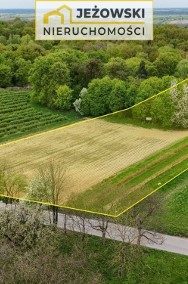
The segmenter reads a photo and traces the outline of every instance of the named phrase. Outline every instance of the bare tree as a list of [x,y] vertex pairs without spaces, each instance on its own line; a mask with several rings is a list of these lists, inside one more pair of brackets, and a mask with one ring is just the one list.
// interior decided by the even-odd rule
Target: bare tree
[[89,221],[89,218],[88,220],[91,228],[95,230],[100,231],[102,235],[103,242],[105,241],[107,233],[109,221],[109,218],[105,216],[100,216],[99,219]]
[[157,198],[156,196],[152,196],[147,199],[137,206],[134,207],[129,211],[125,213],[114,221],[116,222],[112,228],[112,231],[108,231],[110,238],[118,240],[120,242],[114,241],[115,250],[114,251],[114,255],[112,263],[113,269],[115,269],[118,274],[120,278],[125,274],[129,274],[134,266],[134,271],[137,271],[138,275],[138,279],[144,276],[140,273],[144,264],[143,244],[146,242],[156,244],[162,244],[164,240],[159,234],[153,231],[148,230],[148,222],[152,217],[157,215],[157,212],[160,208],[160,219],[162,212],[163,204],[161,199]]
[[39,168],[37,174],[31,181],[28,188],[29,189],[28,198],[34,200],[48,203],[52,204],[53,221],[54,225],[58,223],[58,215],[59,209],[58,205],[59,205],[62,199],[62,196],[66,186],[66,171],[63,163],[58,161],[51,160],[47,165],[44,165]]
[[141,204],[137,207],[135,207],[128,213],[130,218],[129,220],[130,220],[132,226],[137,229],[136,240],[137,240],[137,244],[139,247],[142,243],[142,241],[146,241],[150,243],[161,244],[163,243],[163,239],[155,232],[146,229],[148,226],[148,222],[153,216],[157,214],[157,212],[161,207],[162,209],[162,200],[158,198],[155,196],[151,196]]
[[71,230],[74,231],[79,232],[81,236],[81,240],[82,242],[84,241],[87,234],[87,228],[89,225],[88,220],[85,215],[84,213],[78,214],[78,212],[76,216],[76,214],[74,215],[70,215],[66,217],[71,221],[72,226],[71,224]]
[[20,197],[20,193],[24,193],[26,189],[26,179],[23,175],[19,174],[12,170],[9,164],[5,162],[4,163],[0,165],[0,194],[4,195],[8,197],[8,202],[10,202],[11,203],[13,199],[11,198],[15,198]]

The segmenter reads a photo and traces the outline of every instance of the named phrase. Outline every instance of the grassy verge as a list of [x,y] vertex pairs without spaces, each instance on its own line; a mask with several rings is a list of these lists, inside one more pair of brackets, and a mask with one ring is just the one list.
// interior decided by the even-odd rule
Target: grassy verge
[[117,214],[124,210],[160,186],[161,186],[177,175],[188,167],[188,138],[187,138],[147,158],[142,161],[127,168],[122,171],[98,184],[89,190],[79,195],[70,205],[79,208],[112,214]]
[[[188,237],[188,226],[187,222],[188,210],[188,171],[187,171],[181,175],[162,188],[160,191],[156,192],[154,196],[162,201],[162,207],[156,211],[155,216],[151,217],[148,221],[147,228],[151,230],[154,230],[158,232],[184,237]],[[142,204],[139,204],[138,207],[142,207]]]
[[[111,115],[104,118],[102,118],[108,122],[115,123],[119,124],[132,125],[140,127],[142,127],[150,129],[156,128],[154,129],[170,130],[170,128],[168,127],[162,127],[159,125],[154,123],[148,122],[139,121],[135,119],[127,117],[123,117],[123,115]],[[125,109],[124,113],[126,111]],[[173,127],[172,129],[174,130]]]
[[[179,255],[148,249],[144,249],[142,257],[142,265],[137,258],[134,262],[134,254],[129,265],[125,265],[125,273],[123,273],[122,277],[118,276],[117,270],[121,262],[121,257],[118,258],[117,250],[118,243],[107,239],[104,244],[98,237],[88,236],[84,244],[84,259],[87,264],[83,272],[84,276],[94,271],[102,276],[99,283],[104,284],[145,283],[159,284],[173,283],[186,284],[188,259],[186,256]],[[78,234],[73,234],[69,233],[66,239],[61,245],[60,250],[63,255],[70,255],[74,254],[74,248],[80,245],[80,239]],[[126,249],[129,245],[125,245]],[[81,246],[83,250],[83,245],[81,245]]]

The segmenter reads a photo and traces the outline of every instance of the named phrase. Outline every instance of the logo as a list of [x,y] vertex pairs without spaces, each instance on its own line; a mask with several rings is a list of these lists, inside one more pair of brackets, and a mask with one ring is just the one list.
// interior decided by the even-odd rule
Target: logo
[[153,40],[153,0],[147,0],[143,1],[139,0],[135,1],[128,0],[122,1],[123,0],[115,1],[81,1],[46,1],[36,0],[36,40]]
[[61,7],[57,9],[52,11],[45,14],[44,17],[43,21],[44,25],[48,25],[50,20],[50,17],[54,16],[59,17],[60,17],[61,24],[63,25],[65,24],[65,20],[63,10],[67,10],[70,14],[70,24],[74,23],[72,21],[72,10],[69,6],[65,5],[62,5]]

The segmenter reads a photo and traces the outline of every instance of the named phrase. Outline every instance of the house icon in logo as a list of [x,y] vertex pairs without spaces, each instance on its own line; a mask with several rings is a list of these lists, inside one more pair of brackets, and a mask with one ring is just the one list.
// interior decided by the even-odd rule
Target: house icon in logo
[[65,23],[65,19],[64,15],[62,11],[65,10],[69,12],[70,14],[70,23],[72,23],[72,10],[69,6],[65,5],[63,5],[57,9],[47,13],[44,15],[43,22],[45,24],[49,24],[50,17],[55,16],[60,17],[61,21],[61,24],[64,24]]

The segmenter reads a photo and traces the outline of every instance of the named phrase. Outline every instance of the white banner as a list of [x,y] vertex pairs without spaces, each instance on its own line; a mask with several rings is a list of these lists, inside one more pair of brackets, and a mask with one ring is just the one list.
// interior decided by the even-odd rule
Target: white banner
[[133,1],[130,0],[110,1],[51,1],[36,0],[36,8],[35,12],[36,20],[36,40],[153,40],[153,0],[148,0],[143,1],[141,0]]

